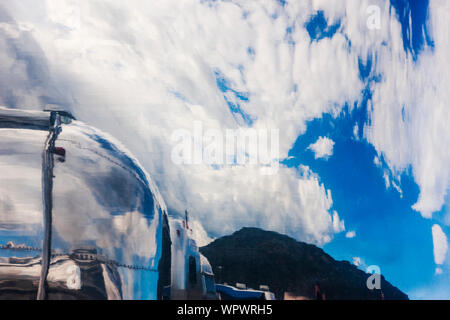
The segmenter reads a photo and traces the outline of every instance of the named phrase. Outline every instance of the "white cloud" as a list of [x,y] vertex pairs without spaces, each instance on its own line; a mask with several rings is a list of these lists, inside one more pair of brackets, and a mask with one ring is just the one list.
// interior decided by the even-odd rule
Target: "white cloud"
[[333,213],[333,229],[335,233],[339,233],[345,231],[345,225],[343,220],[340,220],[340,219],[337,212],[335,210]]
[[377,156],[375,156],[374,159],[374,163],[377,167],[381,167],[382,163],[381,165],[381,161],[379,157]]
[[[296,139],[306,130],[306,122],[327,113],[337,115],[344,104],[360,100],[364,84],[359,77],[358,58],[377,57],[374,74],[382,75],[381,82],[371,84],[374,99],[370,105],[370,122],[364,128],[364,137],[375,146],[395,176],[410,167],[420,188],[420,198],[414,207],[427,217],[441,207],[449,184],[449,89],[448,58],[448,2],[444,0],[430,2],[430,17],[435,49],[427,48],[416,64],[404,53],[400,26],[388,3],[380,0],[318,1],[288,1],[284,9],[274,1],[161,1],[78,1],[70,0],[50,1],[23,0],[4,3],[0,23],[0,66],[0,86],[0,104],[36,109],[48,101],[65,104],[82,120],[112,134],[131,150],[155,179],[169,207],[182,213],[188,207],[194,218],[201,220],[208,232],[223,234],[249,224],[286,232],[300,239],[320,243],[328,242],[335,231],[343,229],[333,216],[331,193],[311,170],[281,167],[279,173],[271,179],[262,177],[251,167],[214,168],[210,166],[177,166],[171,162],[169,138],[174,130],[191,127],[193,120],[201,120],[205,127],[220,129],[246,127],[230,111],[216,83],[214,71],[220,71],[233,89],[248,94],[248,101],[240,101],[240,109],[253,118],[253,128],[280,129],[280,157],[285,158]],[[322,8],[330,24],[341,21],[340,31],[330,38],[312,42],[304,26],[314,12]],[[366,7],[374,4],[382,8],[381,30],[369,31],[366,27]],[[316,155],[333,153],[327,139],[322,147]],[[237,102],[237,96],[228,92],[227,96]]]
[[386,169],[383,174],[383,178],[385,182],[386,189],[390,188],[390,179],[389,174]]
[[206,246],[214,240],[208,236],[208,234],[201,224],[198,220],[190,220],[189,223],[189,227],[192,231],[191,237],[195,240],[198,247]]
[[315,158],[321,158],[328,159],[333,153],[334,141],[326,137],[319,137],[319,138],[315,143],[310,145],[308,149],[312,150],[315,154]]
[[[243,226],[254,226],[277,231],[305,241],[321,244],[329,242],[333,233],[340,232],[344,225],[344,221],[340,220],[337,213],[330,214],[333,201],[330,190],[328,190],[319,182],[319,178],[308,167],[302,166],[298,169],[281,166],[277,175],[269,176],[260,175],[257,167],[245,166],[237,166],[220,170],[210,170],[200,166],[185,166],[186,176],[190,177],[189,184],[195,188],[191,190],[177,189],[173,192],[168,192],[165,200],[174,208],[179,211],[186,207],[200,221],[208,232],[214,234],[228,234]],[[174,175],[173,180],[167,183],[175,183],[178,177]]]
[[394,188],[399,194],[402,199],[403,196],[403,192],[401,188],[398,183],[394,180],[392,180],[392,185]]
[[[127,2],[107,1],[82,2],[66,0],[57,2],[26,1],[20,4],[11,2],[5,8],[12,19],[2,17],[0,35],[4,49],[0,58],[0,72],[15,77],[1,78],[0,103],[34,109],[49,101],[62,103],[70,108],[78,118],[111,134],[123,142],[136,156],[155,179],[169,207],[181,213],[187,207],[194,218],[200,220],[210,234],[224,234],[246,225],[253,225],[290,234],[298,239],[322,244],[331,240],[333,234],[343,229],[343,221],[331,210],[332,194],[309,168],[280,168],[279,173],[271,177],[261,177],[257,168],[242,166],[219,168],[204,165],[180,166],[172,164],[170,138],[173,131],[182,128],[191,129],[193,121],[202,121],[205,128],[214,128],[222,131],[246,126],[231,113],[222,93],[217,86],[214,72],[219,71],[234,90],[248,94],[248,101],[239,101],[241,110],[254,118],[254,129],[280,129],[280,154],[285,157],[298,136],[306,130],[306,121],[327,112],[337,112],[346,101],[357,100],[362,87],[358,75],[357,59],[348,56],[348,45],[344,35],[338,34],[331,39],[311,43],[304,24],[313,12],[312,3],[289,3],[287,11],[275,2],[216,2],[184,1],[182,5],[177,1],[151,2],[131,1]],[[298,44],[292,46],[285,37],[287,26],[296,25],[292,36]],[[227,98],[237,103],[237,96],[228,91]],[[24,10],[31,5],[35,10]],[[294,92],[294,86],[303,89]],[[312,83],[322,83],[320,88]],[[331,63],[338,58],[339,64]]]
[[443,272],[442,268],[437,267],[435,270],[435,275],[442,275],[443,273]]
[[411,168],[415,180],[420,188],[419,200],[412,207],[428,219],[442,207],[450,182],[450,134],[448,106],[450,102],[450,91],[446,88],[450,80],[450,74],[441,70],[450,70],[450,62],[447,57],[450,49],[447,33],[450,21],[448,0],[429,2],[429,29],[434,42],[434,48],[425,47],[415,63],[410,54],[405,53],[400,36],[400,24],[385,14],[383,20],[387,22],[378,34],[378,40],[387,40],[394,45],[388,46],[360,48],[377,56],[376,74],[380,75],[382,80],[372,86],[373,98],[370,107],[370,124],[365,127],[365,136],[383,156],[390,169],[396,174],[404,172]]
[[435,223],[432,227],[433,244],[434,250],[434,255],[435,263],[439,265],[443,264],[445,260],[448,248],[448,241],[446,235],[442,230],[440,226],[436,224]]
[[356,236],[356,232],[354,231],[348,231],[345,236],[347,237],[345,238],[354,238]]
[[362,265],[363,264],[361,258],[359,257],[353,257],[353,264],[358,267]]
[[357,123],[356,123],[353,128],[353,136],[355,140],[359,140],[359,127]]

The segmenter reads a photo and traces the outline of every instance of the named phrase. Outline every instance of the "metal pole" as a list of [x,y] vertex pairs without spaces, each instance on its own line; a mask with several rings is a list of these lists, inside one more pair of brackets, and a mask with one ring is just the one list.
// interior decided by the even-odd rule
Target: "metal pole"
[[52,211],[53,203],[52,199],[53,181],[53,176],[54,160],[52,152],[55,146],[55,142],[61,130],[59,115],[55,112],[51,112],[51,127],[46,140],[42,156],[42,183],[43,205],[44,227],[44,234],[42,255],[41,264],[41,272],[37,296],[37,300],[44,300],[46,297],[46,290],[45,286],[51,258],[51,246],[52,224]]

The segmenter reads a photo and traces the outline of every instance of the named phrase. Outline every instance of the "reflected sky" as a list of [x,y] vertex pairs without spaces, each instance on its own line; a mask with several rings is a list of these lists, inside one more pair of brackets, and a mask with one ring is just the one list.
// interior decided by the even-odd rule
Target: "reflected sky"
[[[63,126],[54,147],[65,149],[65,155],[54,155],[53,204],[51,241],[52,257],[48,281],[65,282],[71,273],[65,272],[81,266],[82,272],[88,272],[82,267],[88,258],[88,263],[100,263],[103,271],[94,277],[101,275],[109,294],[127,299],[156,299],[158,277],[157,268],[161,253],[161,221],[165,206],[149,176],[136,161],[120,144],[101,132],[74,120]],[[42,189],[41,185],[42,165],[42,152],[48,131],[20,129],[0,129],[2,138],[0,142],[0,215],[0,272],[2,276],[23,274],[32,279],[38,279],[43,236]],[[13,264],[14,257],[23,258],[18,266]],[[82,259],[74,267],[73,259]],[[30,265],[30,257],[34,262]]]

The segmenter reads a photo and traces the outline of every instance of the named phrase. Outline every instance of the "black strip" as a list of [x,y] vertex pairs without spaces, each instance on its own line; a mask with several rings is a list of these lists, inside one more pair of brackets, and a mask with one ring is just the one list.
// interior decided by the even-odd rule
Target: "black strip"
[[[44,314],[59,307],[81,318],[85,314],[89,314],[89,317],[105,318],[105,314],[113,314],[115,318],[122,318],[127,319],[134,315],[145,315],[149,318],[156,318],[187,320],[191,319],[196,320],[203,319],[210,320],[219,319],[242,320],[297,319],[314,318],[321,319],[327,317],[327,319],[353,318],[358,319],[387,319],[391,318],[408,319],[410,315],[418,318],[419,311],[425,311],[424,315],[439,314],[448,314],[449,301],[271,301],[261,302],[257,301],[251,302],[201,301],[53,301],[37,302],[5,301],[3,306],[0,300],[0,305],[6,310],[20,310],[21,317],[36,317],[36,314]],[[256,311],[242,312],[243,308],[234,312],[223,312],[222,307],[239,305],[256,305]],[[199,307],[206,307],[211,308],[208,318],[203,314],[198,314]],[[183,314],[184,312],[197,307],[196,314]]]

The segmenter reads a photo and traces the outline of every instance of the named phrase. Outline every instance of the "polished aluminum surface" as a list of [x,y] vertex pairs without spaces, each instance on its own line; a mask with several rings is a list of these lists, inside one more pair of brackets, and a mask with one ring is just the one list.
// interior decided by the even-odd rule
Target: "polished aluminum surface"
[[10,294],[12,298],[20,298],[20,292],[29,299],[36,293],[42,267],[43,249],[45,234],[50,234],[50,267],[46,276],[48,298],[156,299],[159,274],[158,266],[162,253],[162,223],[166,210],[163,200],[149,176],[123,146],[110,136],[80,122],[65,118],[52,150],[53,165],[51,230],[44,233],[43,194],[43,155],[45,142],[49,134],[43,113],[32,114],[28,113],[2,116],[0,111],[0,290],[7,285],[16,285],[17,296]]

